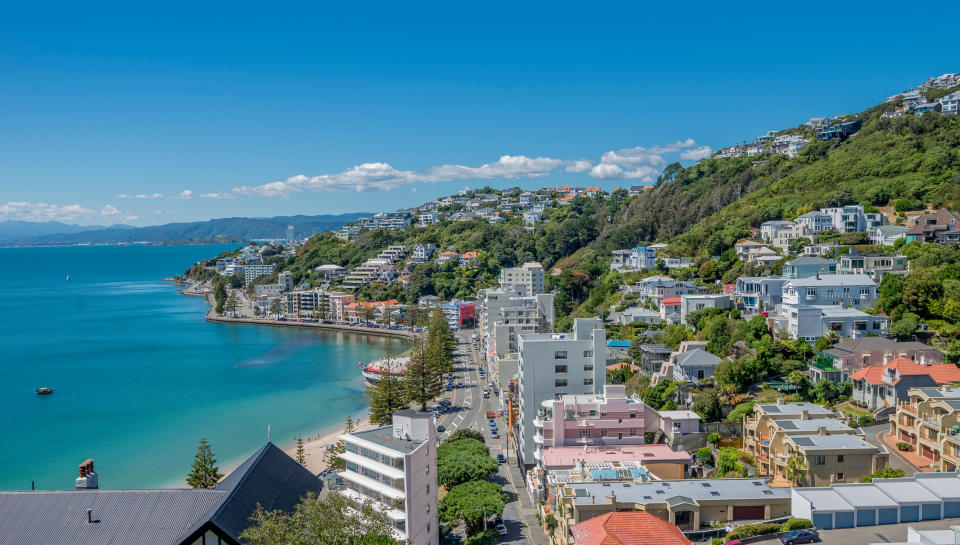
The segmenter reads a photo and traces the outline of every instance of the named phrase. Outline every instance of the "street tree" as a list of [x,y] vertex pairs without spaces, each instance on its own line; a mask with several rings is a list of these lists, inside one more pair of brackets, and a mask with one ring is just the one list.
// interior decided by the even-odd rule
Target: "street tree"
[[278,319],[283,310],[283,304],[279,298],[274,298],[270,304],[270,311],[274,316],[274,317]]
[[467,533],[471,535],[482,531],[485,518],[495,515],[502,515],[505,502],[505,497],[499,484],[486,481],[470,481],[453,487],[440,502],[440,519],[452,524],[463,522],[467,527]]
[[239,302],[238,297],[235,291],[231,291],[224,306],[225,310],[233,316],[236,316],[237,311],[239,306]]
[[408,406],[407,392],[402,380],[396,375],[392,373],[384,373],[378,382],[366,390],[369,398],[369,418],[371,423],[378,425],[386,425],[391,423],[393,413]]
[[496,472],[498,467],[496,460],[489,455],[489,449],[482,442],[472,438],[467,438],[449,442],[444,442],[437,448],[437,482],[448,489],[469,481],[483,480]]
[[419,405],[421,411],[426,411],[426,403],[432,399],[441,384],[441,380],[430,360],[430,354],[428,350],[426,340],[423,336],[419,335],[410,354],[409,360],[407,364],[403,383],[405,387],[408,400]]
[[332,492],[323,499],[310,495],[301,500],[292,513],[287,513],[281,510],[268,511],[259,506],[250,519],[252,524],[241,533],[241,542],[250,545],[400,545],[392,536],[389,518],[368,503],[358,507],[336,492]]

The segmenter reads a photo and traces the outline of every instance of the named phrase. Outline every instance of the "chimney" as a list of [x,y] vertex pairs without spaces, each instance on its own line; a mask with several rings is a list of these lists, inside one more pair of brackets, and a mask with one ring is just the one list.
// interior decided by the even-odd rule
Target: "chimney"
[[98,489],[98,475],[94,470],[94,459],[88,459],[78,466],[80,475],[75,481],[75,488],[79,490],[88,489]]
[[809,418],[808,410],[805,409],[800,412],[800,420],[808,420]]
[[781,396],[777,398],[777,404],[778,406],[782,406],[784,400],[782,396]]
[[820,426],[818,429],[818,430],[817,434],[823,436],[827,435],[827,430],[825,426]]

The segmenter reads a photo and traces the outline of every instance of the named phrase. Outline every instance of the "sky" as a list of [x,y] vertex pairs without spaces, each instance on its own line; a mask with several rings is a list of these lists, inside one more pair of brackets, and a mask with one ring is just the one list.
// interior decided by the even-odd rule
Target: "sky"
[[743,3],[550,2],[416,3],[399,2],[223,3],[103,3],[91,2],[7,4],[0,22],[0,220],[143,225],[224,217],[383,211],[412,206],[466,187],[625,186],[647,183],[669,162],[691,163],[723,147],[818,116],[859,111],[937,74],[960,71],[955,22],[951,17],[925,17],[922,24],[905,23],[902,4],[867,2]]

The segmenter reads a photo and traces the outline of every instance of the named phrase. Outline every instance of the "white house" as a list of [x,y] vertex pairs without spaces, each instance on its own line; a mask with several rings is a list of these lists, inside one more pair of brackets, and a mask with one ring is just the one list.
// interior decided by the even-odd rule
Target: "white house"
[[682,295],[680,306],[680,323],[686,325],[691,325],[686,322],[687,316],[692,312],[713,308],[727,309],[731,308],[731,303],[730,296],[725,294],[698,294],[696,295]]
[[901,238],[905,239],[910,228],[900,225],[881,225],[870,230],[869,237],[871,244],[892,246],[896,240]]
[[861,308],[874,306],[880,290],[877,285],[869,276],[861,274],[829,274],[805,278],[799,278],[791,279],[784,284],[783,303],[793,305],[815,305],[838,306]]
[[810,342],[814,342],[821,337],[832,333],[843,338],[858,338],[870,335],[886,335],[888,323],[887,317],[871,315],[857,309],[826,305],[801,305],[784,305],[780,327],[785,330],[794,339],[802,338]]

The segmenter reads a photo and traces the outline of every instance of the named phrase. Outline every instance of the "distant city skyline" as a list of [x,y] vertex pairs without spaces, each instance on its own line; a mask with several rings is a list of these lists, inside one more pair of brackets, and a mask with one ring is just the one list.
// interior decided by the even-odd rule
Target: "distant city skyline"
[[[932,18],[916,29],[872,4],[768,5],[758,14],[715,4],[638,5],[556,3],[486,4],[481,11],[462,6],[308,5],[255,13],[232,4],[166,5],[163,12],[132,5],[19,5],[8,9],[0,26],[0,187],[0,220],[57,221],[87,225],[146,225],[227,217],[387,211],[412,206],[468,187],[625,186],[648,183],[671,161],[690,164],[725,146],[751,139],[770,130],[794,127],[811,117],[860,111],[931,76],[959,70],[950,17]],[[826,31],[839,32],[843,38],[818,39]]]

